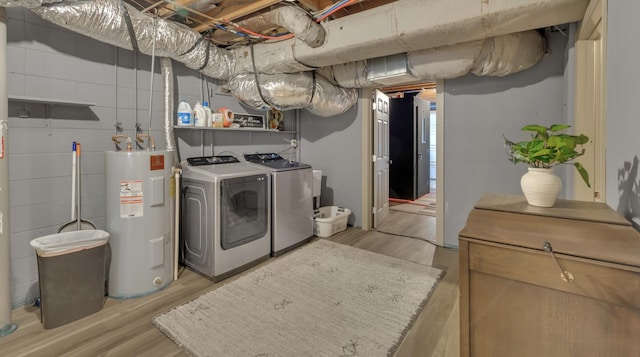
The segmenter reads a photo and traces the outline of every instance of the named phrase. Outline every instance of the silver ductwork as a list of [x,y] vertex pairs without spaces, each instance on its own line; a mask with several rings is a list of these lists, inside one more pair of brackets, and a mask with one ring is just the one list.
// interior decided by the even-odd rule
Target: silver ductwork
[[241,102],[255,109],[266,109],[273,107],[281,110],[306,109],[316,115],[326,117],[341,114],[353,106],[357,101],[358,94],[355,89],[335,86],[321,76],[314,76],[311,71],[294,74],[261,74],[257,75],[259,86],[256,85],[256,76],[251,73],[245,73],[235,76],[229,83],[229,87],[233,95],[237,97]]
[[[298,62],[310,67],[324,67],[374,58],[440,47],[498,36],[573,22],[581,20],[590,1],[586,0],[521,0],[499,1],[477,0],[399,0],[372,9],[323,23],[326,33],[325,44],[318,48],[311,48],[298,40],[292,39],[275,43],[265,43],[257,44],[254,50],[257,58],[261,58],[263,53],[268,53],[272,57],[277,57],[277,51],[292,52],[295,57],[288,58],[282,54],[283,61]],[[237,66],[246,67],[242,63]]]
[[[173,83],[174,79],[173,74],[172,59],[164,57],[160,59],[163,90],[163,102],[164,130],[166,146],[166,151],[176,151],[175,139],[173,129],[174,117],[175,113],[174,108],[174,100]],[[174,167],[179,164],[179,159],[177,153],[174,156]]]
[[254,52],[252,47],[243,47],[231,50],[236,60],[234,73],[254,72],[254,67],[260,73],[274,74],[285,73],[294,73],[314,70],[315,68],[307,66],[299,62],[290,60],[294,57],[293,48],[286,48],[281,51],[264,51],[258,55]]
[[[232,53],[216,46],[205,40],[200,40],[200,34],[183,25],[169,20],[159,19],[140,12],[131,6],[119,0],[94,0],[80,2],[64,3],[57,5],[30,7],[23,5],[43,18],[64,28],[86,35],[99,41],[130,50],[134,49],[144,54],[151,55],[155,35],[155,55],[161,57],[169,57],[184,64],[189,68],[201,71],[205,75],[222,79],[227,79],[231,78],[235,65],[235,59]],[[14,4],[23,2],[11,1],[0,1],[0,6],[10,6],[6,3]]]
[[[150,54],[154,36],[157,56],[172,58],[211,77],[225,80],[234,79],[235,93],[243,102],[260,109],[268,104],[277,108],[291,108],[302,107],[315,113],[325,110],[324,117],[345,111],[344,105],[353,105],[356,101],[354,92],[342,87],[355,88],[380,84],[369,74],[367,60],[402,53],[406,55],[407,78],[427,80],[460,76],[471,71],[479,75],[505,75],[529,68],[545,54],[538,44],[526,49],[525,43],[541,42],[541,36],[532,34],[507,36],[503,35],[578,20],[584,13],[589,0],[523,0],[515,2],[487,2],[483,0],[435,0],[427,2],[418,0],[401,0],[343,18],[317,25],[326,31],[326,35],[316,34],[273,43],[262,43],[230,51],[214,46],[188,27],[143,13],[119,0],[66,1],[59,3],[53,0],[0,0],[0,6],[21,6],[62,27],[84,34],[100,41]],[[318,29],[305,18],[301,29],[291,24],[292,31],[304,33],[306,27]],[[253,75],[244,75],[256,71],[260,73],[259,81],[264,101],[258,92]],[[301,72],[317,70],[316,86],[310,84],[311,74]],[[325,39],[321,46],[315,47],[324,35]],[[282,73],[294,73],[288,77]],[[289,98],[281,93],[290,93]]]
[[541,60],[547,49],[546,41],[541,37],[537,31],[527,31],[518,33],[504,35],[486,39],[483,44],[482,49],[474,62],[471,72],[479,76],[504,76],[530,68]]
[[[325,31],[323,27],[312,19],[306,12],[299,8],[294,6],[284,6],[239,22],[237,24],[243,27],[254,30],[272,27],[275,24],[286,29],[298,39],[302,41],[311,48],[316,48],[324,44],[325,38]],[[233,41],[233,39],[239,36],[222,30],[218,30],[214,32],[212,37],[214,42],[229,43]]]
[[[471,72],[478,75],[502,76],[524,70],[531,67],[540,61],[546,52],[546,40],[536,31],[532,30],[519,33],[503,35],[492,38],[408,53],[403,55],[388,56],[389,73],[371,70],[371,63],[385,58],[355,62],[327,67],[317,71],[315,91],[312,76],[307,72],[295,74],[258,74],[259,88],[256,84],[256,76],[250,72],[235,76],[229,83],[232,94],[245,104],[255,109],[264,109],[275,107],[282,110],[299,109],[307,109],[320,116],[329,116],[339,114],[347,110],[357,102],[357,92],[346,89],[382,85],[394,85],[396,78],[398,84],[406,82],[407,78],[412,78],[416,81],[429,81],[459,77]],[[340,86],[335,86],[323,76],[325,76]]]
[[[374,73],[371,69],[371,63],[379,59],[353,62],[326,67],[321,70],[323,75],[342,87],[355,88],[384,85],[392,85],[393,75],[399,77],[398,84],[406,82],[406,78],[412,78],[416,81],[430,81],[455,78],[465,75],[470,72],[480,76],[502,76],[518,72],[529,68],[539,62],[546,53],[546,40],[537,31],[531,30],[453,45],[406,53],[402,56],[396,55],[386,57],[402,63],[394,64],[393,70],[388,73]],[[398,68],[405,68],[405,72],[399,71]]]

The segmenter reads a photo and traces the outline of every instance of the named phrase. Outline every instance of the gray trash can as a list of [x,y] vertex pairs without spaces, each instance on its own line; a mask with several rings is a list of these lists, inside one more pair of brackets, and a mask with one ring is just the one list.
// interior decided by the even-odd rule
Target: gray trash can
[[81,230],[50,235],[35,239],[30,242],[31,246],[36,249],[38,268],[41,308],[41,320],[45,329],[57,327],[79,319],[101,310],[104,304],[105,294],[105,281],[107,261],[107,245],[109,234],[101,230]]

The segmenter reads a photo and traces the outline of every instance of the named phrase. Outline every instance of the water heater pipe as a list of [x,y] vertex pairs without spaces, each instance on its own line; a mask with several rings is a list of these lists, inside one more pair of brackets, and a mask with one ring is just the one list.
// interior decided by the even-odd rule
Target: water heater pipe
[[178,280],[179,266],[179,255],[180,221],[180,176],[182,171],[179,167],[174,167],[173,171],[175,176],[175,184],[174,188],[175,196],[175,205],[174,228],[174,263],[173,261],[174,281]]
[[[8,335],[17,329],[17,325],[13,324],[11,320],[11,308],[10,249],[9,208],[9,166],[8,145],[8,116],[7,75],[6,54],[0,57],[0,337]],[[5,8],[0,7],[0,53],[7,54],[7,16]]]

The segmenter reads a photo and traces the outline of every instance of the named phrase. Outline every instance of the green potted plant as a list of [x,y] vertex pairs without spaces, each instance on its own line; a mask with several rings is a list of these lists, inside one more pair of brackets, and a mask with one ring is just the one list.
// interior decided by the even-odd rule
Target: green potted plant
[[570,163],[576,158],[583,155],[585,150],[582,146],[590,140],[585,134],[575,135],[560,133],[571,125],[561,124],[555,124],[548,127],[537,125],[526,125],[520,130],[532,133],[530,140],[515,142],[509,140],[503,136],[509,160],[515,164],[524,163],[529,166],[528,172],[523,175],[521,181],[521,188],[529,204],[534,206],[545,207],[553,206],[562,187],[561,179],[551,170],[555,166],[561,164],[572,164],[588,187],[590,187],[588,174],[584,167],[578,162]]

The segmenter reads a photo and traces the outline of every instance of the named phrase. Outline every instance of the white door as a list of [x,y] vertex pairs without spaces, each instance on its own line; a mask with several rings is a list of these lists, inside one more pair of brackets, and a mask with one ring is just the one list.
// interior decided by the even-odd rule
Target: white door
[[377,228],[388,214],[389,210],[389,106],[389,98],[383,93],[375,89],[373,108],[373,163],[374,161],[373,170],[374,182],[373,191],[374,204],[373,211],[373,228]]

